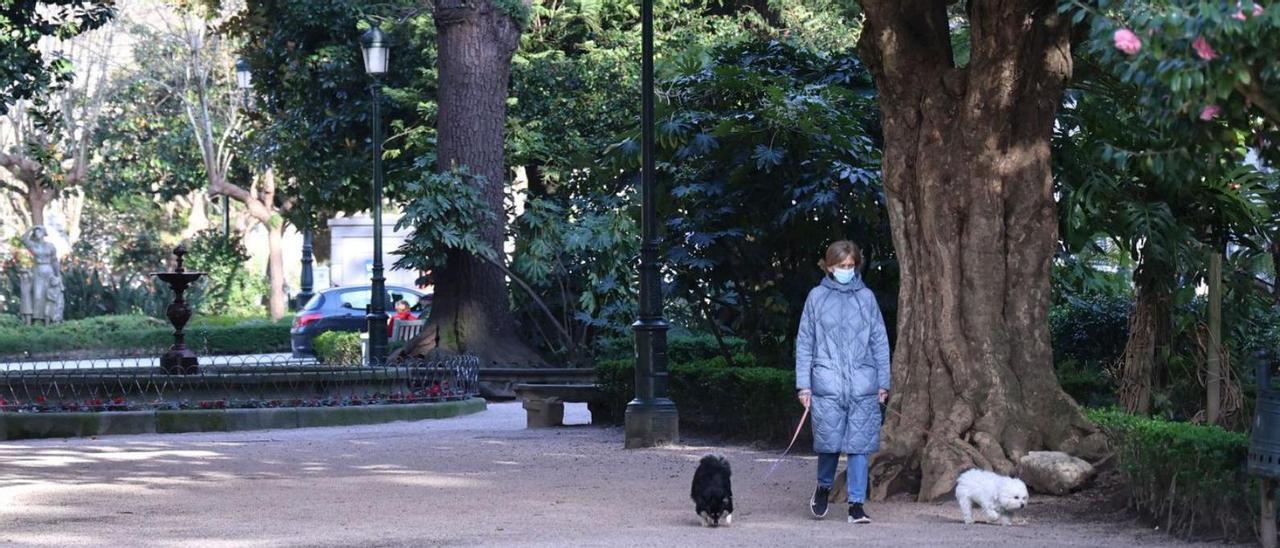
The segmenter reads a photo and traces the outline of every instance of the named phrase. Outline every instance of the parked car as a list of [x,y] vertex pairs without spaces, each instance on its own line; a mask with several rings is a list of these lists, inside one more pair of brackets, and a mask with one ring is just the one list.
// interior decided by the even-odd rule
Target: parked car
[[[329,288],[315,294],[296,315],[291,332],[291,344],[294,357],[310,357],[314,355],[313,340],[322,333],[330,331],[360,332],[366,330],[366,320],[367,308],[373,299],[370,285]],[[388,316],[394,314],[394,303],[399,300],[405,300],[414,314],[420,318],[424,318],[430,309],[431,297],[415,289],[387,285],[386,307]]]

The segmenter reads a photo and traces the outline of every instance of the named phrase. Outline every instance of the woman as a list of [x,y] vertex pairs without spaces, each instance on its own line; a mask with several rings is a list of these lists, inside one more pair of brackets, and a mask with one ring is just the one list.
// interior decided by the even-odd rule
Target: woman
[[32,274],[32,314],[33,320],[51,323],[61,320],[51,317],[49,303],[56,303],[60,306],[63,300],[60,269],[56,247],[45,239],[47,232],[43,226],[34,226],[22,240],[33,257],[35,265]]
[[864,508],[868,469],[868,456],[879,449],[880,405],[887,400],[890,383],[890,353],[883,318],[874,296],[858,276],[861,252],[851,241],[838,241],[831,244],[819,265],[827,274],[808,296],[803,310],[796,346],[796,382],[800,403],[810,410],[815,452],[819,455],[816,487],[809,508],[816,519],[824,517],[841,452],[848,454],[848,519],[850,523],[870,523]]

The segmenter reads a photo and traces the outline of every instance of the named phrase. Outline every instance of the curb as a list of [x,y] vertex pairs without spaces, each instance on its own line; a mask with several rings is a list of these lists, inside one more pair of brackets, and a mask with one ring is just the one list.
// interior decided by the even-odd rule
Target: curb
[[444,418],[476,413],[486,409],[486,401],[481,398],[470,398],[465,400],[428,403],[341,407],[236,409],[212,410],[182,410],[33,413],[0,412],[0,441],[46,438],[58,438],[155,433],[219,432],[357,425]]

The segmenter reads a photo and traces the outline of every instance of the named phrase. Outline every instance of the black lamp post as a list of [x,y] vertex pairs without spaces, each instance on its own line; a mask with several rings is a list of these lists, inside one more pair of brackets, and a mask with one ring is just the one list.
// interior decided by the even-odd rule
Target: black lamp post
[[[249,98],[252,87],[252,75],[248,61],[240,57],[235,64],[236,78],[237,86],[242,92],[242,99],[244,107],[247,109],[249,105]],[[224,194],[222,197],[223,221],[223,229],[224,237],[230,238],[230,205],[229,196]]]
[[667,331],[669,327],[663,315],[663,309],[658,258],[660,240],[657,234],[656,199],[654,154],[653,0],[642,0],[642,156],[641,175],[642,197],[642,239],[640,273],[639,318],[633,325],[636,337],[635,398],[627,406],[625,414],[625,448],[649,447],[678,441],[678,413],[674,403],[667,395]]
[[388,344],[387,337],[386,295],[382,256],[382,167],[381,163],[382,145],[380,110],[380,77],[387,72],[389,45],[386,35],[375,25],[360,38],[366,73],[372,77],[371,90],[372,97],[373,163],[372,213],[374,236],[371,307],[367,316],[369,365],[385,365]]
[[296,297],[295,307],[300,310],[309,302],[314,295],[313,290],[314,279],[312,267],[313,263],[313,245],[311,225],[312,221],[309,209],[304,207],[303,240],[301,262],[300,290]]

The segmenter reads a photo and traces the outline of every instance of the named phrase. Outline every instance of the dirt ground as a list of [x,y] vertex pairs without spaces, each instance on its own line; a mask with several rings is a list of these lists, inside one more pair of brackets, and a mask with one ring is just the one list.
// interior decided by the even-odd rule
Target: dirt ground
[[[519,403],[500,403],[479,414],[452,419],[367,426],[209,434],[149,435],[85,439],[0,442],[0,546],[699,546],[1177,546],[1182,544],[1116,510],[1104,488],[1061,499],[1033,495],[1024,526],[962,525],[955,504],[922,504],[901,500],[868,504],[872,525],[848,525],[838,504],[826,521],[811,520],[806,509],[816,463],[814,457],[788,457],[764,480],[778,453],[688,440],[685,445],[645,450],[623,450],[621,429],[583,426],[527,431]],[[736,512],[732,527],[700,528],[688,495],[696,460],[710,450],[725,454],[732,462]],[[585,407],[568,405],[567,421],[587,422]]]

